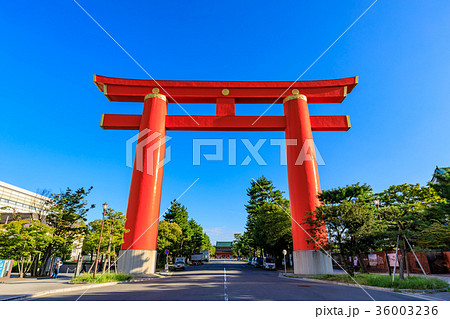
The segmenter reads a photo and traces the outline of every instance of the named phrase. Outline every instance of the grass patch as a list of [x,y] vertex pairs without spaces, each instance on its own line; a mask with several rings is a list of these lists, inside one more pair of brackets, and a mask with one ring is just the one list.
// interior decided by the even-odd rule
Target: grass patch
[[131,280],[133,279],[133,276],[129,275],[130,274],[118,273],[112,273],[110,274],[106,273],[102,275],[101,273],[97,274],[95,279],[93,279],[93,274],[89,274],[85,273],[80,275],[80,276],[73,279],[72,278],[72,282],[76,284],[83,283],[103,283],[120,281]]
[[[446,281],[432,277],[427,278],[420,276],[411,276],[401,281],[397,275],[394,282],[392,282],[392,277],[387,275],[377,274],[357,274],[353,277],[357,283],[364,285],[388,288],[401,289],[419,289],[423,290],[428,289],[448,289],[449,285]],[[328,275],[323,275],[311,276],[307,278],[317,279],[347,283],[356,283],[347,275]]]

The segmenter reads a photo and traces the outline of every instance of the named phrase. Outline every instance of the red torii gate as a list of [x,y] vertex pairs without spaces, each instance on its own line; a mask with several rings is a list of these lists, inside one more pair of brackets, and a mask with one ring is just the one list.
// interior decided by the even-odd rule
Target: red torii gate
[[[144,102],[143,115],[129,115],[107,114],[102,115],[101,124],[102,129],[129,130],[138,130],[143,135],[138,138],[138,143],[146,138],[147,133],[159,132],[159,136],[148,143],[142,151],[141,167],[137,167],[134,162],[127,212],[126,228],[131,230],[124,235],[124,242],[121,248],[118,265],[120,271],[137,275],[155,273],[156,253],[163,169],[159,163],[164,160],[165,146],[161,141],[166,135],[166,130],[217,131],[284,131],[286,140],[293,139],[297,141],[296,146],[286,142],[287,166],[294,252],[294,272],[298,274],[332,273],[331,260],[314,245],[306,241],[309,237],[300,226],[304,219],[305,212],[312,212],[320,204],[317,195],[320,190],[317,165],[313,147],[309,148],[310,159],[298,164],[297,159],[305,142],[312,141],[312,131],[346,131],[350,129],[349,116],[309,116],[308,103],[341,103],[358,83],[358,77],[329,80],[288,82],[184,81],[163,81],[114,78],[94,75],[94,82],[110,101],[127,102]],[[207,116],[167,115],[167,103],[216,103],[216,116]],[[261,104],[283,103],[285,116],[235,116],[235,103],[248,104],[256,103]],[[154,150],[152,154],[146,154],[150,147]]]

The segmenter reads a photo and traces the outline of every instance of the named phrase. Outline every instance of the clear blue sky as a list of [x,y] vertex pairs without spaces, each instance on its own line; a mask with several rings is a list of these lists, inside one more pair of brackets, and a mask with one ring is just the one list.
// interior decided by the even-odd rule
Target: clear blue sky
[[[0,180],[33,191],[44,188],[56,192],[68,187],[95,186],[90,201],[98,206],[89,216],[90,221],[101,216],[101,204],[106,201],[117,210],[125,212],[132,169],[125,166],[125,141],[133,135],[134,131],[103,131],[99,126],[101,113],[139,114],[143,108],[140,104],[108,102],[92,81],[92,75],[147,79],[146,74],[72,1],[3,2],[0,9],[1,51]],[[302,80],[331,79],[359,75],[359,84],[342,104],[310,105],[310,113],[316,115],[350,115],[352,126],[349,132],[318,132],[313,136],[326,165],[319,167],[322,189],[365,181],[379,191],[393,184],[416,183],[426,184],[431,178],[435,165],[448,166],[450,157],[449,101],[450,1],[394,1],[380,0],[303,76]],[[374,1],[223,1],[80,1],[82,6],[156,79],[287,81],[296,79]],[[204,163],[196,168],[192,166],[192,138],[248,138],[254,143],[260,138],[281,138],[283,133],[189,132],[171,132],[172,161],[164,169],[162,211],[199,177],[198,182],[179,200],[188,207],[189,214],[205,228],[213,240],[232,240],[232,233],[244,231],[246,190],[252,178],[265,174],[280,189],[288,193],[286,167],[278,164],[278,149],[265,144],[261,152],[268,165],[228,166],[226,161]],[[266,106],[239,105],[237,115],[260,115]],[[185,105],[190,114],[214,114],[214,105]],[[238,164],[248,155],[240,142],[238,146]],[[275,105],[267,115],[282,115],[282,105]],[[170,114],[184,114],[176,105],[169,105]]]

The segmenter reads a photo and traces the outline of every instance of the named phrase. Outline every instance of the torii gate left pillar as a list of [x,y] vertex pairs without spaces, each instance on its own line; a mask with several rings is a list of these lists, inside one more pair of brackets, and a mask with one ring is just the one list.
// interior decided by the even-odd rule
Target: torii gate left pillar
[[[308,242],[310,238],[307,227],[302,226],[306,212],[312,212],[320,205],[317,196],[320,189],[317,166],[312,139],[312,131],[347,131],[350,127],[349,116],[309,116],[308,103],[341,103],[358,82],[358,77],[331,80],[291,82],[232,82],[210,81],[164,81],[121,79],[98,76],[94,76],[94,82],[110,101],[137,102],[145,101],[142,115],[103,114],[101,124],[102,129],[139,130],[139,135],[127,210],[127,219],[125,228],[130,230],[124,237],[118,264],[119,271],[136,275],[154,274],[157,256],[156,252],[163,168],[161,164],[164,158],[165,148],[163,141],[168,130],[215,131],[284,131],[286,138],[287,165],[294,251],[294,273],[299,274],[323,274],[332,272],[331,259],[312,243]],[[167,115],[167,102],[178,103],[216,103],[216,116],[177,116]],[[254,103],[282,103],[284,107],[284,116],[235,116],[235,103],[249,104]],[[308,159],[298,162],[306,142]],[[161,86],[166,95],[159,94]]]
[[124,234],[124,241],[119,256],[118,270],[123,273],[136,274],[151,274],[155,272],[157,256],[157,240],[163,173],[163,165],[159,164],[164,161],[165,153],[165,145],[163,141],[166,135],[165,119],[167,114],[167,100],[165,96],[155,93],[150,93],[145,96],[144,106],[142,116],[140,121],[136,152],[128,201],[126,226],[130,231]]

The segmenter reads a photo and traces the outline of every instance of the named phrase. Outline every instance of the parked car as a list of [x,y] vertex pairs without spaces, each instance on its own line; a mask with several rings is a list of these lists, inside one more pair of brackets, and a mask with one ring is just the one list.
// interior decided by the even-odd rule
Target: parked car
[[270,270],[276,270],[276,268],[275,259],[271,257],[264,257],[263,260],[263,269]]
[[263,258],[261,257],[256,257],[255,261],[254,262],[254,266],[258,268],[262,268],[263,266]]
[[174,270],[185,270],[185,262],[180,260],[178,262],[177,260],[174,264]]
[[185,257],[176,257],[175,260],[174,266],[174,270],[185,270],[185,265],[186,265],[185,261]]
[[179,261],[181,261],[185,263],[186,263],[185,257],[176,257],[175,259],[175,263]]

